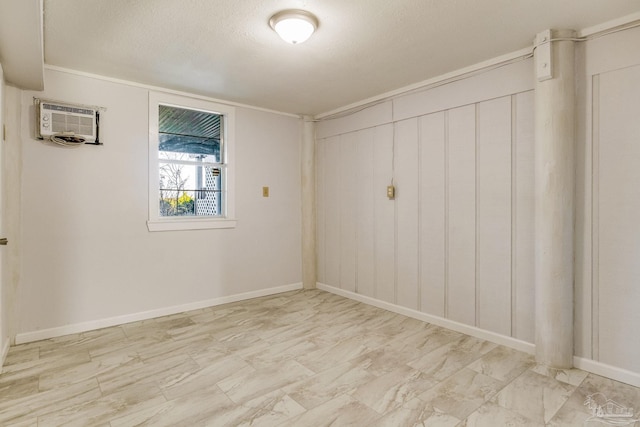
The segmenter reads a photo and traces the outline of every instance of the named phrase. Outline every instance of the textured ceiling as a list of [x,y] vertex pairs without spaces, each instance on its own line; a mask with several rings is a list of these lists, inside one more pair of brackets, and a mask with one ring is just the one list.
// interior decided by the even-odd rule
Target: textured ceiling
[[[548,28],[582,29],[640,11],[640,0],[242,0],[44,0],[44,39],[46,64],[189,92],[285,112],[312,114],[324,112],[529,46],[536,33]],[[315,14],[320,22],[318,30],[305,44],[287,45],[269,27],[268,20],[274,13],[287,8],[302,8]]]
[[5,80],[16,86],[33,90],[42,90],[44,86],[42,27],[42,6],[40,0],[24,0],[18,1],[0,0],[0,63],[3,67]]

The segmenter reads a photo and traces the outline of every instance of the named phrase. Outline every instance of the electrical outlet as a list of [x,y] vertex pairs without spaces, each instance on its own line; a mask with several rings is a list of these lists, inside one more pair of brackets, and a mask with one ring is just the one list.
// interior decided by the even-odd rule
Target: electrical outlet
[[393,185],[389,185],[388,187],[387,185],[387,196],[389,200],[393,200],[395,197],[395,188]]
[[269,197],[269,187],[263,187],[262,190],[263,197]]

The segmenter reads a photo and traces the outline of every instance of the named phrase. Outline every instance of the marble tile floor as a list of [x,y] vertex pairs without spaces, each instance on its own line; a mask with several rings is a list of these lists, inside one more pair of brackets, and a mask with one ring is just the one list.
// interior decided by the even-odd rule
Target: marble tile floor
[[5,426],[305,426],[595,426],[584,403],[588,395],[598,392],[626,407],[640,408],[640,389],[575,369],[567,371],[556,371],[537,366],[530,355],[318,290],[292,292],[11,347],[0,380],[0,425]]

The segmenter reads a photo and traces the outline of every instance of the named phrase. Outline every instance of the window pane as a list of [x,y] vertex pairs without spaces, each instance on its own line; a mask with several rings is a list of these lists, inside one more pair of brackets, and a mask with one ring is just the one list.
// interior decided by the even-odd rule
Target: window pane
[[222,115],[210,112],[160,105],[159,110],[159,152],[184,153],[199,156],[207,162],[220,163],[222,158],[221,135]]
[[221,216],[223,211],[222,207],[222,177],[224,170],[223,168],[204,165],[183,165],[171,163],[159,162],[160,175],[159,196],[159,206],[160,216]]

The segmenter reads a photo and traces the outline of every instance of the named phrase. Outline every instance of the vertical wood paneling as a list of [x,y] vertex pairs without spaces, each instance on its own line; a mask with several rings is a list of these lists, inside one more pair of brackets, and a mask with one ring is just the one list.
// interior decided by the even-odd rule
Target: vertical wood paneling
[[589,308],[591,316],[591,322],[588,326],[591,333],[591,357],[595,360],[600,360],[599,351],[599,337],[600,331],[599,327],[600,323],[599,318],[600,313],[599,308],[599,285],[600,273],[599,268],[600,264],[599,255],[600,242],[599,241],[599,195],[600,159],[599,160],[600,145],[600,75],[592,75],[592,172],[592,207],[591,230],[592,234],[591,273],[591,282],[588,291],[591,295],[591,303]]
[[394,202],[387,199],[386,194],[386,188],[390,183],[392,175],[392,155],[393,129],[392,125],[385,125],[374,128],[374,198],[375,220],[375,288],[376,298],[388,302],[394,302],[394,278],[395,274],[394,265],[395,248],[394,227]]
[[325,176],[325,275],[326,284],[337,287],[340,286],[340,199],[340,136],[327,139],[325,145],[325,167],[324,165]]
[[[592,76],[587,73],[576,75],[576,86],[584,89],[576,91],[576,116],[577,122],[575,138],[576,144],[575,236],[574,321],[574,355],[583,358],[597,360],[597,356],[593,352],[593,333],[597,328],[591,327],[595,324],[593,314],[597,302],[593,298],[594,273],[593,268],[596,264],[594,256],[597,243],[593,240],[597,226],[593,221],[593,181],[595,159],[593,158],[594,146],[597,142],[597,110],[592,109],[592,105],[599,105],[594,97],[598,92],[595,88],[599,76]],[[584,64],[586,46],[582,44],[576,48],[576,63],[578,68],[582,68]]]
[[448,133],[449,137],[448,180],[448,210],[449,214],[448,227],[448,281],[447,314],[450,319],[471,325],[475,325],[476,304],[475,299],[475,241],[476,221],[475,190],[476,186],[475,177],[476,166],[475,133],[475,105],[454,109],[449,111]]
[[[519,94],[325,139],[318,149],[319,174],[318,183],[319,224],[318,259],[320,281],[368,296],[531,342],[534,334],[533,303],[533,92]],[[397,195],[396,201],[387,200],[386,189],[394,172]]]
[[598,218],[598,241],[599,273],[598,284],[599,358],[601,362],[635,372],[640,372],[640,342],[637,337],[640,314],[638,303],[640,296],[640,194],[637,187],[640,180],[640,145],[637,140],[640,133],[640,121],[637,116],[640,109],[640,65],[600,74],[599,91],[599,105],[594,105],[599,111],[599,164],[598,187]]
[[355,166],[357,163],[357,133],[350,133],[341,136],[340,145],[340,187],[339,191],[340,203],[340,287],[345,290],[355,292],[356,288],[356,238],[357,220],[356,215],[357,211],[356,204],[358,190],[357,175]]
[[511,110],[511,97],[504,97],[478,104],[477,147],[477,274],[476,280],[477,310],[477,327],[509,336],[511,332]]
[[374,297],[375,291],[375,270],[374,211],[374,151],[375,129],[366,129],[358,133],[357,148],[357,161],[356,165],[358,186],[357,205],[357,292],[367,296]]
[[316,229],[316,245],[317,267],[317,281],[321,283],[326,283],[325,270],[325,211],[326,207],[325,186],[325,181],[326,177],[325,168],[326,163],[325,154],[326,140],[318,140],[316,143]]
[[445,117],[445,113],[441,112],[428,115],[421,118],[419,122],[420,130],[420,188],[420,264],[421,310],[427,313],[444,317],[444,311],[445,297],[444,293],[445,277]]
[[513,313],[512,317],[513,321],[512,331],[514,338],[533,343],[535,339],[535,314],[534,309],[535,293],[534,270],[534,121],[534,92],[525,92],[515,96],[514,120],[515,136],[513,143],[514,153],[513,177],[515,198],[513,217],[513,270]]
[[418,309],[419,299],[418,273],[419,265],[418,252],[419,229],[418,225],[419,209],[419,178],[418,169],[419,163],[418,140],[418,119],[410,119],[396,123],[395,145],[396,153],[395,181],[397,186],[396,207],[397,246],[396,251],[397,275],[396,292],[397,304],[407,308]]

